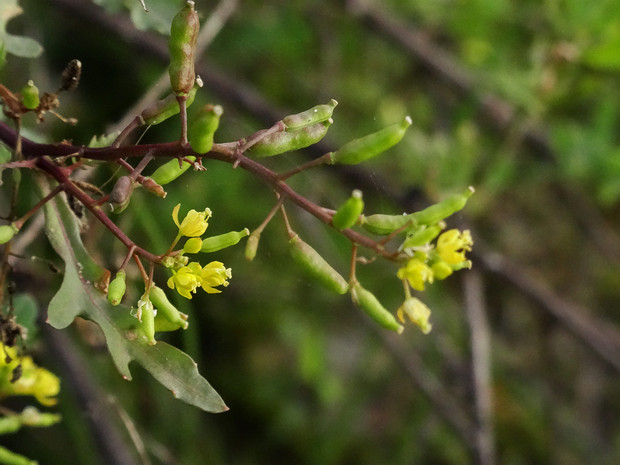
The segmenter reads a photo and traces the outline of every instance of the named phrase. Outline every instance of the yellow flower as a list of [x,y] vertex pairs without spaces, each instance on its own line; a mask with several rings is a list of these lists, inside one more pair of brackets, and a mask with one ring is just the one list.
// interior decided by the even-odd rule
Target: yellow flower
[[222,291],[214,288],[217,286],[222,286],[227,287],[229,283],[226,281],[232,277],[230,268],[225,268],[222,262],[215,261],[208,264],[203,268],[201,276],[201,287],[208,293],[218,293]]
[[219,293],[221,290],[214,288],[218,286],[228,286],[228,281],[231,277],[231,269],[224,267],[223,263],[215,261],[203,267],[198,262],[193,262],[176,270],[172,270],[173,276],[169,278],[167,284],[172,289],[176,289],[179,294],[186,298],[191,299],[197,288],[201,287],[206,293]]
[[465,255],[466,252],[472,250],[473,241],[469,230],[462,231],[462,232],[456,229],[451,229],[441,234],[437,241],[437,252],[441,260],[451,265],[461,264],[467,261]]
[[414,257],[409,259],[405,266],[400,268],[397,273],[398,278],[403,279],[407,279],[412,288],[420,291],[424,291],[424,283],[426,282],[433,283],[433,274],[431,269],[427,264],[417,257]]
[[212,214],[211,210],[207,208],[202,212],[198,212],[193,209],[188,212],[182,222],[179,224],[178,215],[181,204],[177,204],[173,209],[172,216],[175,223],[179,229],[179,236],[198,237],[204,234],[208,226],[208,220]]
[[[33,395],[42,405],[49,406],[57,404],[56,396],[58,395],[60,388],[60,381],[54,374],[43,368],[38,367],[29,356],[18,357],[15,349],[11,347],[5,347],[0,342],[0,398],[13,395]],[[15,370],[21,363],[21,376],[13,382],[11,382]],[[11,358],[7,364],[5,354]]]
[[192,262],[188,265],[182,267],[177,270],[172,270],[173,276],[168,279],[167,283],[170,289],[176,289],[179,294],[188,299],[192,298],[191,293],[195,293],[200,284],[202,271],[202,268],[198,262]]
[[397,316],[402,323],[405,323],[405,317],[407,317],[410,321],[419,326],[421,330],[424,334],[428,334],[431,330],[432,326],[428,321],[431,313],[430,309],[421,301],[414,297],[408,297],[403,304],[397,311]]

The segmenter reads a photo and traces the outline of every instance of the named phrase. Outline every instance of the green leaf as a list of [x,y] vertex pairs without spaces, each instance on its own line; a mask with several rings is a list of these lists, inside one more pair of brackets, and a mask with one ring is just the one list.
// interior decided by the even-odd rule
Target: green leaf
[[0,46],[1,54],[9,53],[18,56],[28,58],[36,58],[42,53],[43,49],[41,45],[33,39],[26,37],[14,35],[6,32],[6,25],[9,20],[21,14],[23,10],[18,5],[18,0],[3,0],[0,4]]
[[[58,329],[66,328],[78,315],[95,322],[103,331],[109,351],[118,370],[124,378],[131,380],[129,364],[133,359],[144,367],[151,375],[172,392],[174,396],[187,403],[213,413],[225,411],[227,407],[214,389],[199,373],[195,362],[186,354],[178,349],[163,342],[150,346],[136,330],[137,321],[130,313],[130,309],[124,305],[113,306],[109,303],[104,293],[97,289],[96,284],[107,279],[108,272],[95,263],[86,250],[81,240],[79,227],[63,196],[57,196],[45,205],[46,233],[53,247],[65,262],[64,278],[60,288],[50,302],[48,309],[48,323]],[[43,195],[50,191],[49,184],[41,178],[39,182]]]

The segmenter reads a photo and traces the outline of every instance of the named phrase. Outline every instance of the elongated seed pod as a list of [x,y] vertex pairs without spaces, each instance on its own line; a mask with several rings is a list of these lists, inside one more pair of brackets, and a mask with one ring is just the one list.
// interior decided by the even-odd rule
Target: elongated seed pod
[[[155,331],[162,331],[162,328],[169,328],[165,331],[170,331],[180,328],[187,329],[188,325],[187,316],[179,311],[168,299],[163,289],[157,286],[152,286],[149,292],[149,297],[154,306],[157,310],[154,323],[155,327]],[[165,324],[165,322],[169,323],[171,324]]]
[[320,254],[309,245],[301,240],[297,234],[289,240],[289,250],[295,262],[299,264],[309,275],[328,289],[342,295],[346,293],[349,287],[346,281]]
[[426,225],[436,224],[438,222],[464,208],[468,199],[474,192],[474,188],[470,186],[467,190],[459,194],[454,195],[436,204],[430,206],[423,210],[411,214],[410,216],[415,220],[417,224]]
[[391,125],[381,130],[350,142],[331,154],[331,164],[358,164],[374,157],[382,153],[397,144],[403,137],[407,129],[412,123],[411,117],[407,116],[402,122]]
[[123,270],[119,270],[114,279],[110,283],[108,287],[108,293],[107,297],[109,302],[114,306],[119,305],[125,293],[126,289],[126,272]]
[[304,127],[302,129],[292,132],[280,131],[268,135],[252,146],[249,150],[250,154],[260,157],[265,157],[278,155],[287,152],[298,150],[314,144],[320,141],[326,134],[330,126],[333,122],[331,118],[323,122]]
[[190,92],[194,84],[195,79],[194,60],[196,41],[199,29],[199,19],[194,7],[194,1],[188,0],[183,8],[173,19],[171,26],[171,31],[168,45],[169,45],[170,62],[169,73],[172,90],[179,95],[184,95]]
[[202,154],[209,152],[213,144],[214,135],[218,128],[221,115],[223,114],[223,108],[219,105],[205,105],[199,112],[193,120],[190,126],[188,135],[190,145],[195,152]]
[[244,230],[238,231],[233,231],[219,235],[206,238],[202,242],[201,251],[208,253],[213,252],[235,245],[244,237],[248,236],[250,232],[246,227]]
[[245,258],[250,261],[251,261],[255,258],[260,240],[260,235],[261,237],[260,231],[256,230],[251,233],[246,242],[245,254]]
[[22,103],[24,107],[30,110],[34,110],[39,106],[40,102],[39,93],[39,89],[35,86],[33,81],[29,80],[27,84],[21,90]]
[[351,289],[351,294],[353,302],[376,322],[383,327],[390,330],[395,331],[400,334],[404,328],[396,319],[393,314],[386,309],[371,292],[365,289],[357,282]]
[[112,211],[115,213],[120,213],[126,209],[129,204],[133,191],[133,180],[128,176],[121,176],[116,182],[110,195],[110,200],[112,204]]
[[379,235],[388,235],[410,223],[415,226],[416,222],[411,217],[411,215],[399,215],[377,214],[366,216],[362,216],[361,221],[362,227],[371,233]]
[[[158,167],[150,177],[154,182],[161,186],[169,183],[176,179],[189,169],[193,165],[185,160],[181,161],[181,165],[180,167],[178,159],[172,159]],[[186,159],[192,162],[197,158],[194,156],[187,156]]]
[[441,233],[442,229],[439,225],[434,224],[434,225],[425,226],[421,226],[414,229],[407,237],[403,243],[402,249],[406,249],[412,247],[419,247],[429,243],[431,241]]
[[338,103],[334,98],[327,104],[318,105],[312,108],[297,114],[287,116],[282,119],[287,131],[296,131],[305,127],[325,121],[331,118],[334,109]]
[[[142,111],[140,115],[146,125],[156,125],[179,113],[179,105],[175,94],[170,94],[163,99],[156,102]],[[202,82],[197,79],[195,85],[189,92],[186,99],[186,108],[188,108],[194,101],[197,90],[202,86]]]
[[362,192],[356,189],[352,193],[351,197],[338,209],[332,218],[332,224],[336,229],[341,230],[353,226],[358,220],[363,211],[364,205],[362,198]]

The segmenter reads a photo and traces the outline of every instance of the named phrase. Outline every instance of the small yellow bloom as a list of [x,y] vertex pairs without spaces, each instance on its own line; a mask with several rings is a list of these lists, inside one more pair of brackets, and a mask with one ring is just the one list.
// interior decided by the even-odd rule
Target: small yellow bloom
[[462,231],[462,232],[456,229],[451,229],[441,234],[437,241],[437,252],[440,258],[448,264],[453,265],[460,264],[466,262],[465,252],[472,250],[473,241],[469,230]]
[[413,258],[409,259],[405,266],[400,268],[397,273],[398,278],[403,279],[407,279],[412,288],[420,291],[424,291],[425,282],[433,283],[433,274],[431,268],[424,262],[415,256]]
[[407,317],[410,321],[419,326],[421,330],[424,334],[428,334],[431,330],[432,326],[428,321],[431,313],[430,309],[421,301],[417,298],[413,297],[409,297],[397,311],[397,316],[402,323],[405,323],[405,317]]
[[222,291],[214,288],[217,286],[222,286],[227,287],[229,283],[226,281],[232,277],[230,268],[225,268],[222,262],[215,261],[208,264],[203,268],[201,276],[201,287],[208,293],[218,293]]
[[[43,368],[37,366],[29,356],[18,357],[17,352],[14,348],[3,346],[0,342],[0,398],[13,395],[33,395],[42,405],[49,406],[57,404],[56,396],[58,395],[60,388],[60,381],[54,374]],[[15,368],[21,364],[21,375],[16,381],[11,382]],[[5,353],[10,356],[11,361],[7,363]]]
[[202,212],[198,212],[193,209],[188,212],[182,222],[179,224],[178,215],[181,204],[177,204],[174,208],[172,214],[173,219],[179,230],[179,236],[196,237],[202,236],[208,227],[208,220],[212,214],[211,210],[207,208]]

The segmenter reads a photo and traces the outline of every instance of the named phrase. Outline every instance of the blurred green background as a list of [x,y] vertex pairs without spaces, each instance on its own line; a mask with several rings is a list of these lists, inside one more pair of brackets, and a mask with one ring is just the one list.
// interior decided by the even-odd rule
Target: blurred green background
[[[620,213],[620,4],[616,1],[557,0],[273,1],[195,0],[203,25],[220,20],[222,28],[199,58],[198,71],[207,83],[197,100],[220,104],[226,109],[215,142],[237,140],[287,115],[336,98],[339,102],[329,134],[319,148],[266,161],[273,169],[286,170],[309,158],[410,115],[414,123],[402,142],[383,156],[355,169],[317,169],[290,180],[296,189],[321,205],[334,209],[356,188],[363,189],[367,213],[413,211],[472,185],[477,190],[464,211],[448,221],[451,227],[471,228],[474,239],[473,270],[432,285],[422,297],[432,310],[433,331],[426,337],[411,326],[399,337],[376,328],[346,298],[332,295],[302,277],[286,253],[284,224],[277,217],[264,232],[256,260],[247,263],[239,246],[213,255],[234,270],[230,286],[221,294],[174,301],[190,315],[191,328],[168,337],[197,361],[201,371],[223,397],[231,411],[217,415],[205,414],[176,400],[136,365],[131,384],[119,378],[98,336],[88,325],[78,325],[59,339],[45,330],[33,348],[39,362],[62,376],[61,425],[2,437],[2,443],[45,464],[149,463],[138,452],[141,443],[152,464],[559,464],[620,464]],[[164,31],[181,1],[146,1],[151,17],[145,15],[137,0],[21,0],[24,14],[9,23],[8,30],[35,38],[46,48],[39,60],[9,59],[0,76],[8,87],[19,88],[30,78],[42,89],[56,89],[59,74],[71,58],[84,63],[79,90],[65,96],[60,113],[80,119],[74,128],[50,118],[27,133],[43,140],[83,143],[112,129],[167,68]],[[224,163],[208,162],[206,173],[189,173],[169,187],[165,202],[139,191],[118,223],[141,245],[163,253],[176,230],[167,214],[178,201],[186,208],[212,208],[211,235],[259,225],[275,201],[272,193],[261,183]],[[291,215],[297,230],[344,274],[348,268],[348,243],[305,214]],[[360,280],[393,310],[402,302],[402,290],[391,265],[376,263],[360,270]],[[126,252],[100,225],[92,224],[84,241],[108,269],[117,268]],[[57,279],[43,265],[23,266],[23,285],[37,296],[43,309]],[[171,141],[178,137],[178,121],[169,121],[145,133],[143,142]],[[114,171],[103,167],[91,181],[102,184]],[[27,253],[54,257],[33,245]],[[63,357],[62,347],[79,359]]]

